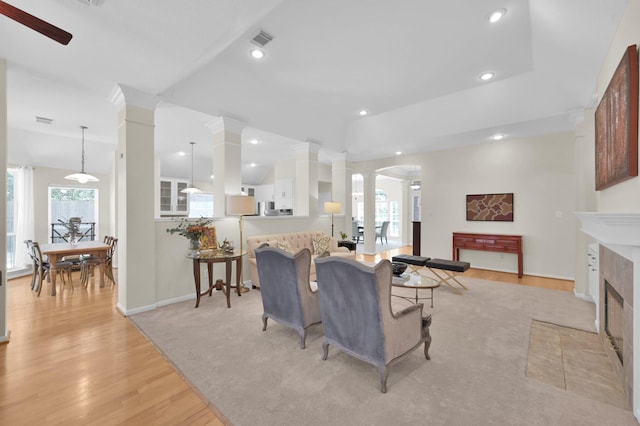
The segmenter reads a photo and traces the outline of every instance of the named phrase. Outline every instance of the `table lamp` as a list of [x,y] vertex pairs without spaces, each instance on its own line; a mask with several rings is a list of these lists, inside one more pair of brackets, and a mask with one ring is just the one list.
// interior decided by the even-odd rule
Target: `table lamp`
[[[243,215],[255,215],[255,202],[253,196],[229,195],[227,198],[226,203],[227,215],[234,216],[240,216],[239,222],[240,242],[240,253],[242,253],[243,247]],[[240,292],[246,292],[250,290],[244,287],[240,279],[240,286],[241,284]],[[236,273],[242,273],[242,269]]]
[[333,238],[334,234],[334,214],[339,214],[341,211],[341,204],[340,202],[336,202],[330,201],[332,202],[325,202],[324,205],[324,213],[331,214],[332,221],[331,226],[331,235]]

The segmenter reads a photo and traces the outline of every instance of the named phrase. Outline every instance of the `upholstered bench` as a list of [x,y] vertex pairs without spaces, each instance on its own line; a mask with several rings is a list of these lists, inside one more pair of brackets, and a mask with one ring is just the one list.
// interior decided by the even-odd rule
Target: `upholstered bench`
[[427,262],[432,258],[419,256],[411,255],[400,254],[392,257],[392,262],[401,262],[409,265],[414,272],[417,272],[420,268],[425,267]]
[[[449,281],[453,281],[466,290],[469,289],[456,279],[452,272],[458,273],[462,273],[470,268],[470,263],[468,262],[455,261],[442,259],[429,259],[424,266],[426,267],[435,275],[440,279],[440,283],[446,284],[459,294],[461,294],[458,289],[454,287]],[[438,271],[442,272],[444,276],[440,275]]]

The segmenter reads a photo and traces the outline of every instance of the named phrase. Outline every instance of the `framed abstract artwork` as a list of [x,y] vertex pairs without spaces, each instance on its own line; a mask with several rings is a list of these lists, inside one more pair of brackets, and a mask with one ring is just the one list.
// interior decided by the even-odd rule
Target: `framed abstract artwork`
[[466,195],[466,221],[514,221],[514,193],[501,193],[499,194],[482,194]]
[[595,181],[596,190],[599,191],[638,175],[638,55],[636,45],[631,45],[626,50],[609,83],[599,103],[595,113],[595,126],[596,172]]

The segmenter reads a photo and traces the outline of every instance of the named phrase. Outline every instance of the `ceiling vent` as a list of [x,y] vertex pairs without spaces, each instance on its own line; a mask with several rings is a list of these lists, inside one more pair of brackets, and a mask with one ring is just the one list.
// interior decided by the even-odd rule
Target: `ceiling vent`
[[260,47],[263,47],[273,39],[273,36],[269,34],[262,30],[260,30],[258,34],[251,39],[251,42],[256,45]]
[[35,116],[35,119],[36,123],[45,124],[50,125],[54,123],[54,120],[52,119],[43,117]]

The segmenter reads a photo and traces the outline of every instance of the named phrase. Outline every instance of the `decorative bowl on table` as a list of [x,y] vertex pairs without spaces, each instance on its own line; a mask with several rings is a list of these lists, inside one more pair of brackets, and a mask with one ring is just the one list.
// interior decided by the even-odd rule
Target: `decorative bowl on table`
[[406,270],[408,265],[406,263],[400,262],[392,262],[393,274],[393,275],[400,276]]

